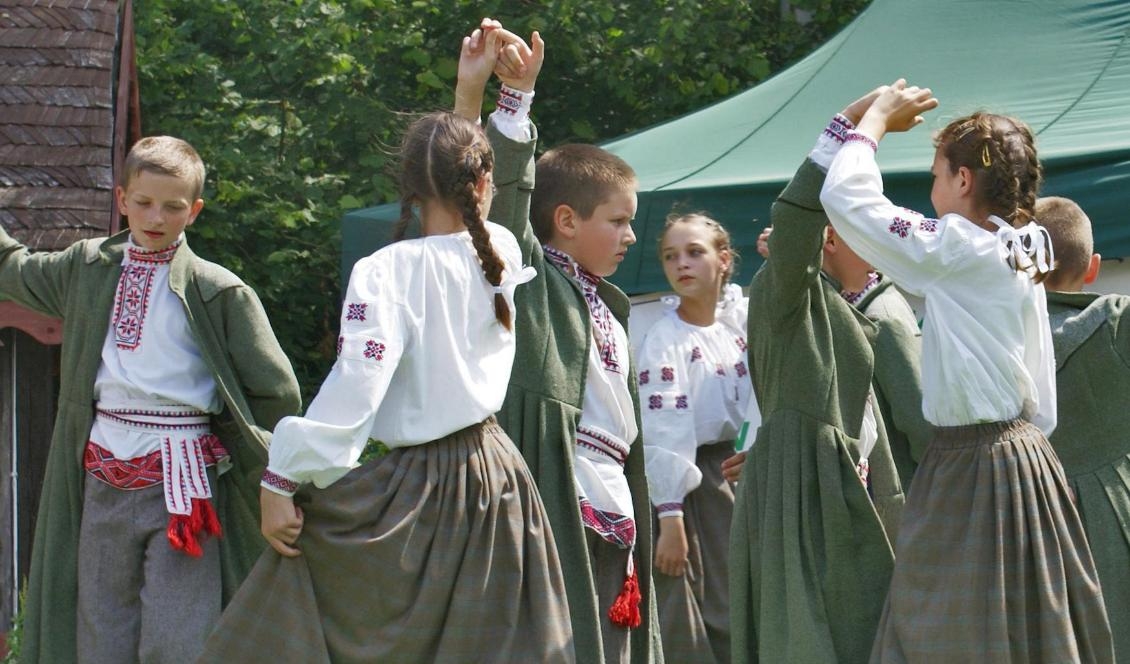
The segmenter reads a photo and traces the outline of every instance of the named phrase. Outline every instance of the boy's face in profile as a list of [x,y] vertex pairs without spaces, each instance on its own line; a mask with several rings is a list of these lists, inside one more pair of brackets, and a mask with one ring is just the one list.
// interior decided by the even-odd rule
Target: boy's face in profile
[[616,191],[595,208],[591,216],[576,223],[571,254],[575,261],[586,270],[599,277],[608,277],[616,271],[623,260],[628,247],[636,242],[636,238],[631,224],[637,209],[637,196],[634,189]]
[[116,192],[120,213],[127,218],[133,242],[146,250],[155,251],[166,249],[178,239],[185,228],[193,223],[203,206],[203,199],[193,199],[193,186],[184,179],[141,170],[131,178],[126,188],[117,187]]

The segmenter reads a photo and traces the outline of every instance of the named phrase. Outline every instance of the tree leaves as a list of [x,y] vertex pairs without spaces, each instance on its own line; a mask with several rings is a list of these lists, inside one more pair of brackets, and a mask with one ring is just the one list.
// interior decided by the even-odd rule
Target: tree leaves
[[513,0],[506,2],[367,0],[262,0],[258,2],[148,0],[134,5],[144,134],[177,134],[197,147],[208,167],[204,211],[189,235],[195,251],[230,268],[257,289],[309,398],[333,361],[340,303],[340,219],[346,210],[391,201],[395,196],[395,153],[401,131],[414,114],[451,107],[460,40],[486,15],[524,36],[539,29],[547,43],[547,60],[538,85],[534,111],[544,148],[568,141],[600,142],[686,113],[750,87],[817,46],[865,6],[865,0],[796,0],[783,8],[779,0],[668,0],[662,4],[637,0]]

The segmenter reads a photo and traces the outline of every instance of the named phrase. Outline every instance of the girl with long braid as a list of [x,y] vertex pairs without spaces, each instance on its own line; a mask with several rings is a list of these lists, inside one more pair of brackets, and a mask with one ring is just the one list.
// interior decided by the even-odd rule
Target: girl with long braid
[[[423,237],[395,242],[356,263],[344,303],[336,363],[304,417],[285,418],[276,428],[261,492],[263,534],[270,545],[233,601],[208,645],[205,661],[397,662],[480,661],[572,662],[572,636],[559,559],[543,505],[522,456],[494,419],[505,393],[515,352],[514,289],[534,276],[531,268],[522,268],[518,242],[508,230],[482,219],[492,200],[493,152],[480,127],[451,113],[433,113],[413,123],[402,142],[401,234],[418,213]],[[391,450],[385,455],[358,466],[363,449],[375,439]]]
[[871,662],[1112,662],[1111,635],[1091,554],[1062,466],[1046,437],[1056,426],[1056,387],[1051,333],[1042,282],[1054,264],[1049,236],[1033,217],[1042,176],[1031,129],[1021,121],[1007,116],[980,112],[954,120],[936,135],[931,198],[937,219],[894,206],[885,196],[875,157],[879,142],[888,132],[905,131],[922,122],[920,114],[938,105],[930,90],[897,81],[880,93],[855,127],[845,127],[844,144],[829,165],[820,199],[835,229],[863,259],[925,302],[922,348],[923,415],[937,428],[911,483],[897,539],[891,584],[871,656]]

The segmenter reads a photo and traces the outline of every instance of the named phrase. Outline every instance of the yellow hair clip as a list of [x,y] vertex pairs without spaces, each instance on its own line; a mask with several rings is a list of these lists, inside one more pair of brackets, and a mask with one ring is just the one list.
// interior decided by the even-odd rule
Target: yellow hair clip
[[983,166],[987,168],[991,167],[992,163],[988,143],[984,143],[983,146],[981,158]]

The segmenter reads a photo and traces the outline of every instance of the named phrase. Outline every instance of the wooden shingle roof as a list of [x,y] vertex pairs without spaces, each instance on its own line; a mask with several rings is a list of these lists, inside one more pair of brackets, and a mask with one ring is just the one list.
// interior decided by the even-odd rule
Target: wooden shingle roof
[[[123,107],[130,105],[130,88],[119,85],[117,75],[120,44],[128,44],[127,83],[133,78],[132,24],[119,20],[119,0],[0,0],[0,222],[16,238],[34,249],[58,249],[84,238],[109,235],[119,224],[113,202],[114,164],[124,150]],[[118,39],[119,24],[131,31],[126,40]]]

